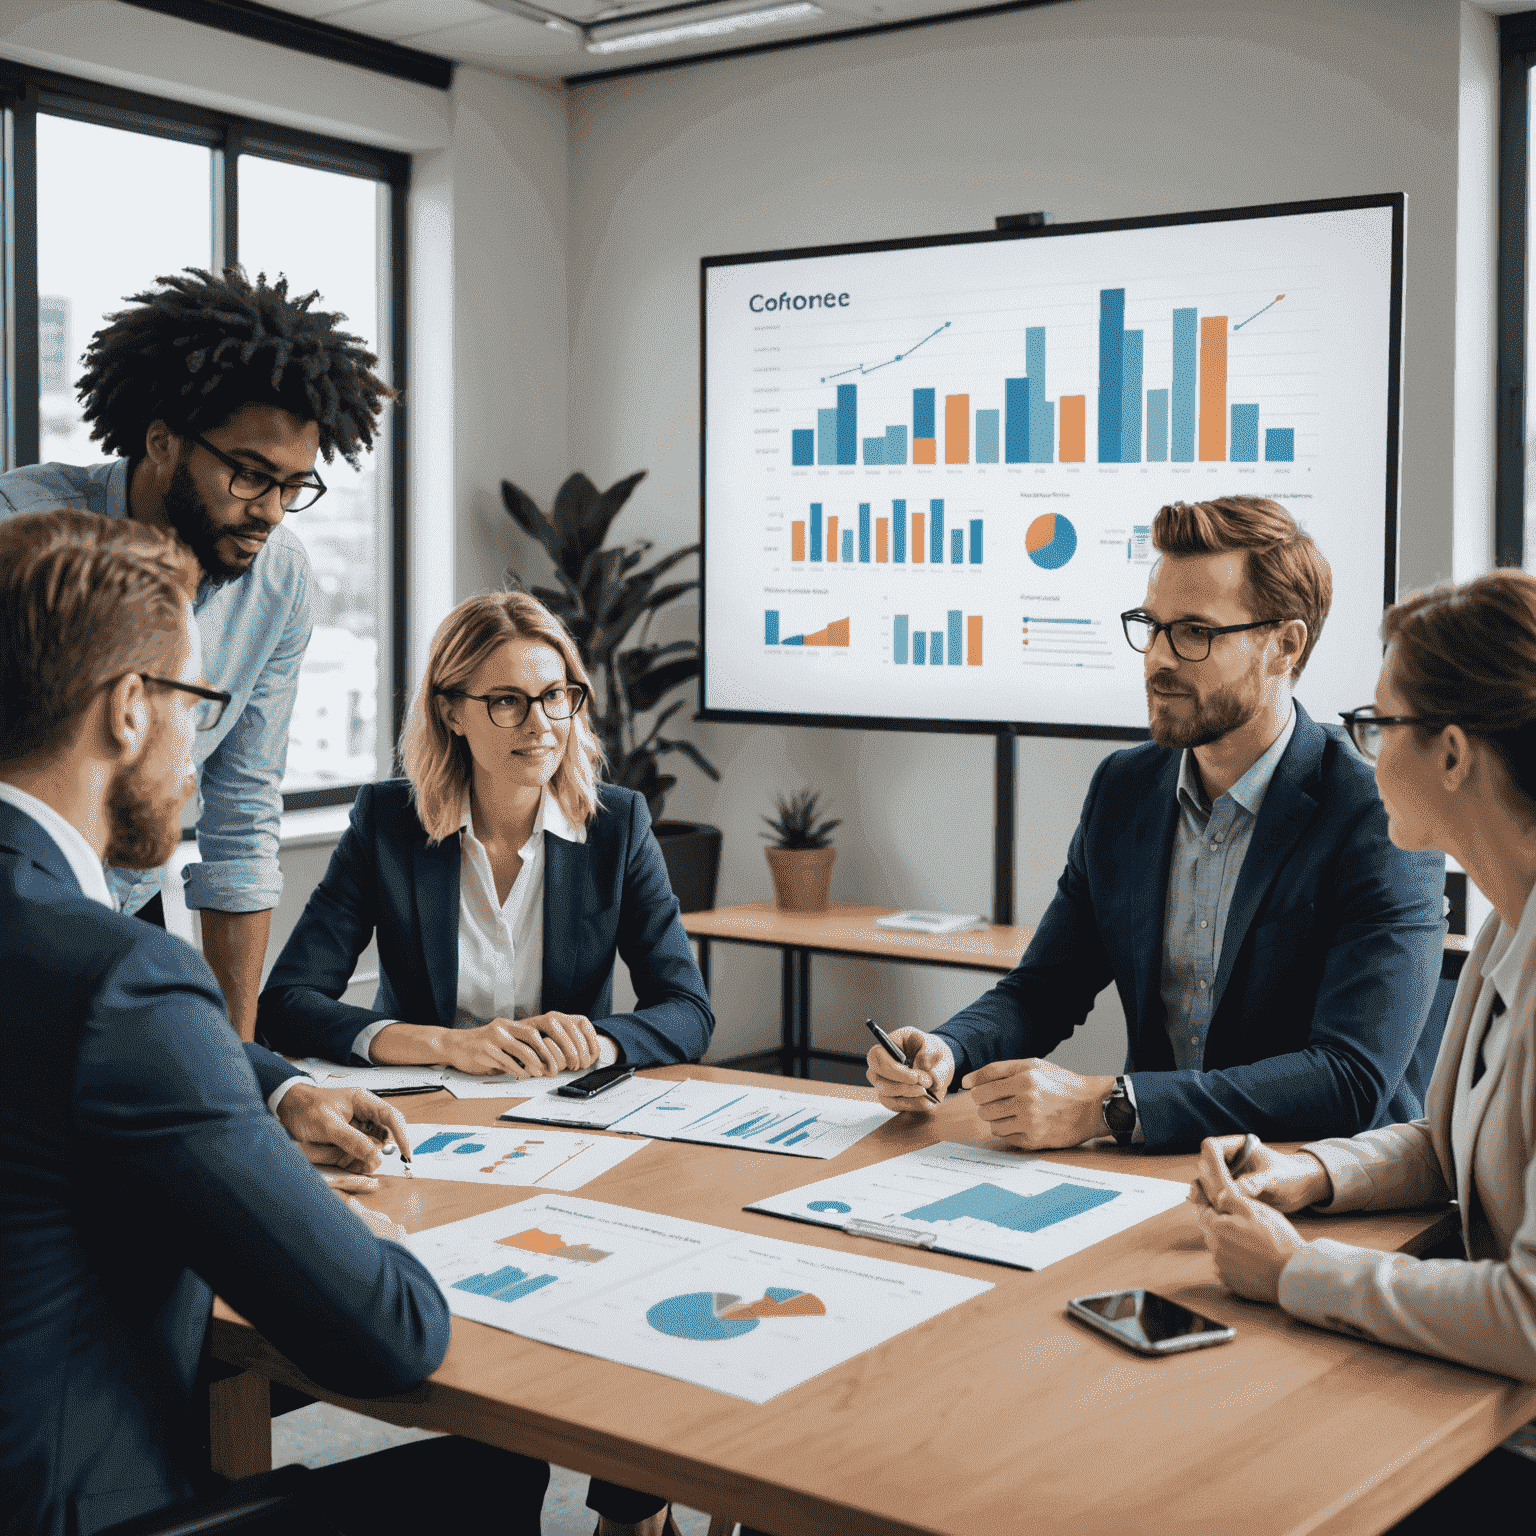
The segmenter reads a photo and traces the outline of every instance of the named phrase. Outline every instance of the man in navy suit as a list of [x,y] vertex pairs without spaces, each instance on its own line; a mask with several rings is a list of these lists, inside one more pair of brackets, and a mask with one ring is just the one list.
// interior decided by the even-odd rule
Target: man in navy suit
[[[442,1293],[387,1219],[338,1200],[308,1160],[377,1167],[375,1142],[350,1122],[403,1139],[405,1124],[381,1100],[322,1092],[265,1050],[238,1042],[213,973],[188,944],[115,909],[102,861],[137,869],[161,864],[179,836],[178,814],[193,788],[193,733],[216,718],[223,697],[204,685],[191,601],[197,571],[168,534],[84,513],[53,511],[0,523],[0,1049],[7,1067],[0,1079],[0,1532],[7,1536],[80,1536],[190,1498],[210,1482],[197,1394],[213,1294],[217,1291],[318,1384],[361,1397],[403,1391],[433,1371],[447,1349],[450,1322]],[[443,1439],[327,1471],[316,1497],[348,1512],[346,1528],[376,1528],[393,1514],[428,1527],[442,1500],[442,1473],[494,1461],[497,1529],[536,1530],[547,1468],[507,1453]],[[269,1097],[286,1116],[303,1149],[262,1101]]]
[[[1442,952],[1443,857],[1393,847],[1370,767],[1350,749],[1340,728],[1317,726],[1291,695],[1318,638],[1331,601],[1331,572],[1315,545],[1279,504],[1259,497],[1164,506],[1152,526],[1158,554],[1144,606],[1123,616],[1127,640],[1144,654],[1152,743],[1111,754],[1095,772],[1057,891],[1019,965],[988,993],[931,1034],[911,1028],[896,1033],[913,1070],[872,1049],[868,1075],[887,1108],[923,1110],[925,1085],[943,1092],[958,1075],[993,1134],[1022,1149],[1064,1148],[1103,1134],[1153,1151],[1193,1145],[1208,1136],[1244,1130],[1277,1140],[1337,1136],[1419,1116],[1439,1041],[1425,1028]],[[1111,980],[1119,992],[1130,1034],[1124,1074],[1083,1077],[1043,1059],[1080,1024]]]

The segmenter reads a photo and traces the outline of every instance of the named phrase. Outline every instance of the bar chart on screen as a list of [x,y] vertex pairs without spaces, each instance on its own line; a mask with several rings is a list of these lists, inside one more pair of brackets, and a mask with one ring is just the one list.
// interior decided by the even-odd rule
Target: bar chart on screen
[[812,500],[790,523],[790,563],[818,567],[824,572],[923,565],[929,572],[950,567],[982,567],[986,562],[986,518],[978,510],[960,509],[942,497],[930,497],[909,506],[908,497],[845,504]]
[[847,617],[835,620],[818,630],[793,634],[781,633],[780,609],[772,608],[764,610],[764,645],[787,647],[816,647],[844,649],[849,648],[851,619]]
[[895,613],[891,620],[891,660],[896,666],[983,666],[983,614],[965,614],[962,609],[951,609],[946,614],[942,628],[925,628],[920,621],[915,625],[909,613]]

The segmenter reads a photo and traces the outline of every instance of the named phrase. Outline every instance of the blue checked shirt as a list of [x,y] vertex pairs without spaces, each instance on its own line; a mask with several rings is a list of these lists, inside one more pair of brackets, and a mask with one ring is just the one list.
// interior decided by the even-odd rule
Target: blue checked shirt
[[[275,908],[283,888],[278,856],[281,796],[290,718],[312,625],[312,574],[302,543],[289,529],[279,524],[244,576],[224,585],[200,584],[194,603],[208,685],[233,695],[216,731],[197,733],[194,748],[198,777],[198,839],[201,861],[186,866],[186,899],[189,907],[239,913]],[[51,464],[23,467],[0,477],[0,516],[62,508],[126,517],[129,463],[121,459],[91,466]],[[161,888],[163,870],[127,871],[107,868],[108,885],[125,913],[139,911]]]

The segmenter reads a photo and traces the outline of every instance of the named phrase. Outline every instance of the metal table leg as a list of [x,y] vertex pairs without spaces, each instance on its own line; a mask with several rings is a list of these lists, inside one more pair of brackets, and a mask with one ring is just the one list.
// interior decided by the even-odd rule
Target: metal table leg
[[695,939],[698,947],[698,962],[706,994],[710,994],[711,984],[711,941],[709,937],[701,936]]
[[811,950],[802,948],[797,951],[797,1041],[798,1075],[804,1078],[810,1078],[810,976]]
[[795,1075],[795,1064],[797,1057],[795,998],[795,950],[786,946],[781,951],[781,1030],[780,1071],[782,1075],[789,1076]]

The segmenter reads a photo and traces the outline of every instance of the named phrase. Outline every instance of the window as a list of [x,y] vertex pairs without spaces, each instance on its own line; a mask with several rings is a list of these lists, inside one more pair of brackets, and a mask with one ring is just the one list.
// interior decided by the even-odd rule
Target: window
[[1536,565],[1536,476],[1529,471],[1536,454],[1536,415],[1526,383],[1527,360],[1533,353],[1536,306],[1531,303],[1529,261],[1531,224],[1532,138],[1529,129],[1532,72],[1536,65],[1536,12],[1500,17],[1502,67],[1501,76],[1499,288],[1495,546],[1496,563],[1501,566]]
[[[6,107],[0,180],[10,212],[4,259],[5,468],[33,462],[92,463],[104,457],[82,419],[75,389],[85,347],[108,316],[162,273],[239,262],[250,275],[287,276],[291,294],[312,292],[380,357],[380,373],[401,386],[394,360],[403,355],[403,212],[409,161],[399,156],[55,77],[18,72],[0,63],[0,103]],[[391,411],[373,450],[355,471],[340,458],[322,467],[329,494],[285,523],[307,548],[316,580],[315,625],[290,729],[285,805],[290,808],[349,801],[357,785],[389,773],[404,699],[403,564],[403,435]]]

